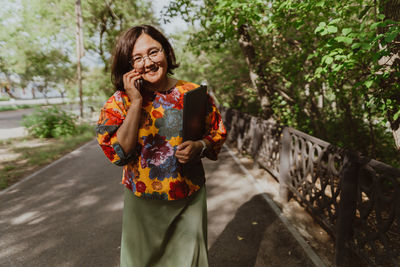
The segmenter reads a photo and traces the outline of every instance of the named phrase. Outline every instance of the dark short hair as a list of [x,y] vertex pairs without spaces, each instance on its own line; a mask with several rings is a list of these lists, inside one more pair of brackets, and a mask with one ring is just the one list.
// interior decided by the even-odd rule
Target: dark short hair
[[176,63],[176,59],[174,51],[171,45],[165,36],[158,30],[154,27],[149,25],[139,25],[131,28],[122,33],[117,40],[116,46],[115,46],[112,58],[111,75],[111,80],[114,85],[116,90],[124,90],[123,79],[123,75],[128,72],[132,69],[131,65],[129,62],[131,58],[133,48],[137,40],[142,33],[148,34],[152,38],[160,43],[166,55],[168,64],[168,69],[166,73],[173,74],[173,69],[177,68],[180,65]]

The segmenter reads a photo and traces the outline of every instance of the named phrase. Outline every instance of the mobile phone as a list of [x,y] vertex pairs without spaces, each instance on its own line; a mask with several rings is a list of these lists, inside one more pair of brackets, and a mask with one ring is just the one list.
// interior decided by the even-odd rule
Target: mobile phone
[[[141,94],[142,94],[143,88],[144,90],[143,86],[144,82],[143,78],[138,78],[140,79],[135,80],[134,84],[137,89],[138,89]],[[137,73],[140,73],[140,71],[136,70]]]
[[139,79],[135,81],[135,86],[141,93],[143,86],[143,79]]

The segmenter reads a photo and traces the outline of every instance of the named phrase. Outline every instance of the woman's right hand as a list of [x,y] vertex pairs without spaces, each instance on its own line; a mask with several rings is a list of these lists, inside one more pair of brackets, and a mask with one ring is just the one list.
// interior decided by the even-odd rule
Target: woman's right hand
[[135,83],[136,85],[135,81],[141,78],[141,74],[135,70],[134,69],[124,74],[123,77],[124,88],[130,100],[132,101],[136,99],[141,100],[142,98],[139,88],[136,88]]

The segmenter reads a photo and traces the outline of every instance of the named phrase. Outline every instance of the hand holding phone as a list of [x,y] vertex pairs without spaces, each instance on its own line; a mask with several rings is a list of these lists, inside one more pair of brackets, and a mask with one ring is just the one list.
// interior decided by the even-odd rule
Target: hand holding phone
[[144,81],[139,72],[133,69],[123,75],[123,82],[125,91],[131,100],[132,99],[138,99],[142,98],[142,93],[144,89]]
[[135,87],[140,91],[138,92],[142,93],[143,83],[143,79],[141,78],[137,80],[135,80]]

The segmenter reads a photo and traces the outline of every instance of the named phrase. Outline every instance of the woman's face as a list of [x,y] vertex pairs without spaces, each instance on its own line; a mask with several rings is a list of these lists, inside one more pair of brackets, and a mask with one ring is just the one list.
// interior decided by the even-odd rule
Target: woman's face
[[139,64],[139,68],[135,67],[138,72],[142,74],[143,79],[151,83],[156,84],[162,81],[166,78],[168,67],[167,59],[163,50],[162,50],[157,58],[153,60],[148,57],[153,53],[158,50],[163,49],[162,45],[157,41],[150,36],[144,33],[142,33],[136,41],[132,51],[132,59],[140,58],[140,57],[144,59],[143,64]]

